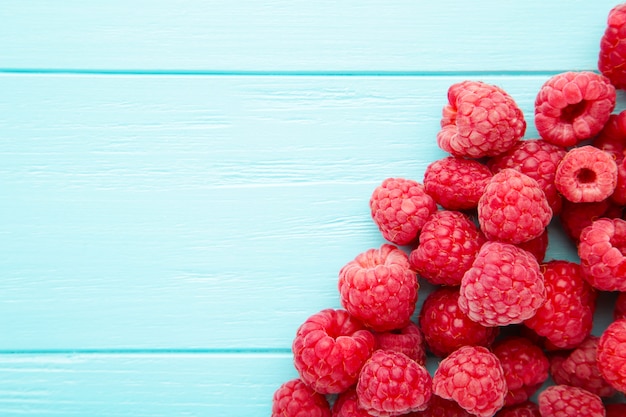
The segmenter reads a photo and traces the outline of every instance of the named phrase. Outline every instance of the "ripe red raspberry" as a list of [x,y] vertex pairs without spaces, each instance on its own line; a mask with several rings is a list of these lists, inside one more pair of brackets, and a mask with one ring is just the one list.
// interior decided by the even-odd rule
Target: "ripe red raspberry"
[[364,365],[359,376],[356,390],[360,406],[374,416],[385,417],[416,411],[424,410],[427,406],[432,393],[432,379],[426,368],[401,353],[392,351],[376,350]]
[[528,339],[517,336],[509,336],[496,342],[492,348],[492,352],[499,358],[504,373],[508,390],[504,405],[509,406],[523,403],[529,399],[541,386],[547,379],[550,364],[542,349]]
[[511,96],[500,87],[482,82],[468,80],[451,85],[448,90],[448,98],[449,104],[443,108],[440,132],[437,135],[437,141],[440,148],[454,156],[467,157],[476,159],[488,156],[495,156],[509,149],[524,136],[526,125],[523,113]]
[[315,391],[299,379],[293,379],[281,385],[275,392],[273,396],[272,409],[271,417],[331,417],[331,412],[329,404],[325,397]]
[[621,219],[614,219],[602,218],[594,221],[581,232],[578,253],[581,260],[581,266],[585,278],[595,289],[607,291],[626,291],[626,248],[626,221]]
[[544,303],[546,293],[539,265],[535,257],[530,253],[511,244],[492,241],[487,241],[481,248],[472,266],[464,275],[461,284],[458,303],[461,310],[473,320],[486,326],[502,326],[519,323],[535,315],[536,310]]
[[482,231],[488,239],[518,244],[533,239],[542,234],[552,218],[552,212],[545,195],[538,183],[526,175],[515,170],[506,168],[495,174],[487,185],[484,193],[478,203],[478,220]]
[[611,201],[607,199],[599,202],[583,203],[574,203],[564,199],[562,209],[559,218],[563,230],[570,239],[577,245],[580,239],[580,235],[583,229],[591,224],[595,220],[602,217],[613,218],[618,218],[622,216],[622,208]]
[[373,329],[380,332],[397,329],[407,325],[416,306],[419,286],[415,272],[411,269],[407,255],[395,246],[388,244],[384,244],[378,249],[370,249],[360,254],[341,268],[338,283],[341,304],[351,315]]
[[444,357],[461,347],[467,345],[478,345],[487,347],[492,343],[499,333],[499,327],[486,327],[470,319],[458,306],[458,299],[460,295],[458,287],[439,287],[432,291],[425,300],[420,311],[419,321],[427,347],[435,356]]
[[504,373],[498,358],[486,348],[478,346],[464,346],[452,353],[441,361],[433,377],[433,393],[445,399],[450,399],[455,401],[464,409],[470,413],[482,417],[492,417],[496,411],[503,407],[507,390]]
[[611,323],[603,332],[600,337],[597,348],[597,363],[599,371],[605,380],[617,390],[626,393],[626,319],[620,319]]
[[474,417],[458,405],[455,401],[442,398],[433,394],[426,410],[407,414],[401,417]]
[[494,417],[542,417],[539,411],[538,405],[530,401],[526,401],[526,402],[519,404],[511,406],[506,406],[496,413]]
[[302,381],[321,394],[341,393],[356,382],[361,368],[365,362],[371,355],[375,346],[375,338],[359,321],[351,317],[347,311],[343,310],[325,309],[309,317],[298,329],[292,345],[295,367],[299,374]]
[[606,404],[605,405],[606,413],[606,417],[622,417],[626,416],[626,403],[608,403]]
[[494,174],[504,169],[509,168],[514,169],[525,174],[536,181],[544,192],[551,208],[554,214],[559,214],[561,207],[561,197],[558,193],[554,181],[557,167],[561,160],[566,155],[566,150],[559,146],[550,143],[542,139],[531,139],[518,142],[513,148],[502,154],[492,158],[488,161],[488,165]]
[[547,227],[542,234],[535,238],[528,241],[517,244],[515,245],[533,254],[539,263],[543,262],[546,255],[549,242],[549,235]]
[[347,390],[339,394],[332,407],[332,417],[371,417],[371,414],[361,407],[358,402],[358,397],[356,391],[356,387],[352,387]]
[[623,63],[626,62],[626,4],[619,4],[609,11],[607,25],[600,42],[600,51],[598,59],[598,68],[603,75],[607,77],[616,88],[623,89],[626,87],[626,70]]
[[534,316],[526,320],[524,324],[539,335],[545,337],[556,347],[563,349],[571,349],[579,345],[590,333],[592,329],[595,306],[596,293],[590,285],[584,280],[580,267],[577,263],[561,260],[554,260],[541,265],[546,292],[545,301],[537,310]]
[[573,387],[565,385],[553,385],[548,387],[539,394],[538,399],[540,412],[542,417],[605,417],[605,412],[604,406],[599,396],[577,387]]
[[423,225],[429,216],[437,210],[436,201],[425,192],[423,185],[413,180],[400,178],[386,178],[373,192],[369,202],[372,217],[385,239],[398,245],[407,245],[416,239]]
[[617,165],[617,182],[615,190],[611,196],[611,200],[619,205],[626,205],[626,161],[624,157],[626,153],[626,109],[618,114],[612,114],[600,133],[593,139],[592,145],[610,154],[614,159]]
[[555,75],[546,81],[540,89],[535,100],[535,124],[538,132],[542,138],[551,143],[564,147],[571,147],[598,134],[608,119],[615,106],[616,100],[615,88],[606,77],[589,71],[570,71]]
[[415,323],[411,322],[406,326],[400,329],[384,332],[375,332],[374,335],[376,339],[376,349],[397,351],[406,355],[410,358],[423,365],[425,362],[425,355],[424,339],[420,329]]
[[435,213],[425,223],[419,238],[419,245],[409,254],[409,260],[411,265],[421,277],[434,284],[453,285],[459,285],[465,271],[469,269],[485,239],[473,221],[466,215],[457,211],[442,210]]
[[614,320],[617,320],[622,318],[626,318],[626,292],[620,292],[617,297],[615,302],[614,313]]
[[492,176],[490,169],[485,165],[475,160],[449,156],[430,163],[425,170],[423,184],[427,193],[432,196],[439,205],[448,210],[466,210],[475,209],[486,185]]
[[590,145],[570,149],[562,159],[557,169],[555,179],[555,185],[559,192],[568,200],[572,202],[596,202],[604,200],[612,195],[617,184],[617,166],[613,157],[609,153]]
[[615,389],[603,379],[597,365],[597,349],[599,338],[590,334],[588,338],[561,360],[553,360],[551,363],[551,371],[552,377],[555,383],[579,387],[601,397],[611,397],[616,393]]

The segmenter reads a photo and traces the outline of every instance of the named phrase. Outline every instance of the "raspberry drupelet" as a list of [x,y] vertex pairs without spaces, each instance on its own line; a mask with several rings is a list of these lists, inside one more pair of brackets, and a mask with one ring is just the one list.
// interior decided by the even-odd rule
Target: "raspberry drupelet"
[[615,87],[623,90],[626,86],[626,68],[623,66],[626,61],[626,4],[622,3],[617,5],[609,11],[605,30],[600,42],[600,50],[598,58],[598,68],[601,73],[608,78]]
[[397,329],[408,325],[412,314],[415,309],[419,286],[416,273],[412,270],[407,256],[402,250],[390,244],[383,244],[380,248],[367,250],[342,267],[339,273],[338,287],[342,306],[353,316],[374,330],[381,332]]
[[500,87],[479,81],[468,80],[451,85],[448,90],[448,104],[443,108],[441,124],[441,129],[437,135],[437,142],[440,148],[454,156],[467,157],[476,159],[488,156],[494,156],[506,151],[516,144],[524,135],[526,127],[523,113],[511,96]]
[[622,393],[626,393],[626,319],[620,319],[613,322],[603,331],[598,342],[597,351],[597,363],[600,373],[606,382]]
[[274,392],[272,404],[272,412],[271,417],[331,417],[331,410],[329,404],[324,395],[318,393],[299,379],[294,379],[284,383]]
[[578,387],[573,387],[566,385],[552,385],[543,390],[538,397],[538,401],[540,412],[542,417],[605,417],[605,410],[602,401],[598,396]]
[[581,266],[585,278],[595,289],[606,291],[626,291],[626,248],[626,220],[601,218],[594,221],[581,232],[578,248],[578,254],[581,260]]

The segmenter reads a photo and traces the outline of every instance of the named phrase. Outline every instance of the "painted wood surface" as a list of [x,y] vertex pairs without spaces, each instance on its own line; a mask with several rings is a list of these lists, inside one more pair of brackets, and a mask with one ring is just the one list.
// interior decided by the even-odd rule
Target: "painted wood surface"
[[[367,202],[373,188],[387,176],[402,176],[421,180],[426,165],[445,154],[435,146],[435,137],[449,84],[466,79],[478,79],[504,87],[521,106],[528,122],[527,139],[538,136],[533,125],[533,101],[540,85],[557,71],[595,68],[599,40],[612,2],[558,1],[505,5],[492,1],[479,2],[337,2],[116,1],[4,1],[0,2],[0,312],[0,416],[269,416],[273,390],[295,375],[289,348],[297,326],[307,317],[325,307],[339,307],[336,285],[338,269],[361,252],[384,243],[369,217]],[[552,227],[549,257],[576,260],[571,245]],[[604,328],[612,299],[604,300],[594,333]],[[620,94],[618,110],[626,103]]]

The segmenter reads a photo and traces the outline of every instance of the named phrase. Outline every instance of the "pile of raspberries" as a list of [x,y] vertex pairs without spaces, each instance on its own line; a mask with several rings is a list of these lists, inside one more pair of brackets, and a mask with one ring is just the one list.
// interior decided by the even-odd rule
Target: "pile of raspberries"
[[[597,71],[572,71],[549,77],[536,96],[534,122],[540,138],[525,138],[526,120],[513,98],[499,87],[470,79],[450,86],[436,144],[449,155],[426,166],[422,182],[405,178],[387,178],[374,189],[369,202],[372,219],[387,243],[359,254],[339,270],[338,287],[342,309],[325,309],[309,317],[297,330],[292,347],[298,377],[281,385],[273,395],[272,417],[383,417],[404,416],[557,417],[626,416],[626,214],[626,111],[615,112],[617,90],[626,88],[626,3],[612,8],[601,44]],[[549,224],[559,224],[575,244],[580,262],[545,258]],[[591,334],[598,293],[617,292],[613,322],[598,336]],[[415,311],[421,279],[433,285],[419,312]],[[438,366],[431,376],[425,365],[426,354],[438,357]]]

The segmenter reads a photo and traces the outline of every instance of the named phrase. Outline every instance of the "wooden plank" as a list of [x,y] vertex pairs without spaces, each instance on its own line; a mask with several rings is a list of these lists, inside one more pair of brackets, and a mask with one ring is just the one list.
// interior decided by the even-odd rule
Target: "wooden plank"
[[579,1],[552,1],[534,0],[505,4],[497,0],[474,2],[447,0],[432,2],[366,0],[332,1],[275,0],[271,1],[177,0],[164,1],[134,0],[82,1],[4,0],[0,12],[0,68],[7,70],[179,71],[230,72],[433,72],[486,71],[492,73],[504,71],[558,71],[582,69],[595,69],[600,40],[609,10],[617,3],[613,0]]
[[[0,81],[0,184],[2,203],[0,207],[0,317],[0,349],[282,349],[289,348],[295,329],[307,316],[323,308],[339,306],[335,279],[340,268],[359,253],[384,242],[369,217],[368,201],[373,188],[389,175],[421,179],[427,163],[444,155],[434,143],[447,87],[461,77],[236,77],[4,75]],[[546,76],[490,77],[484,80],[502,86],[514,96],[529,119],[528,137],[536,135],[532,122],[532,102]],[[550,254],[560,259],[574,256],[572,246],[557,235]]]

